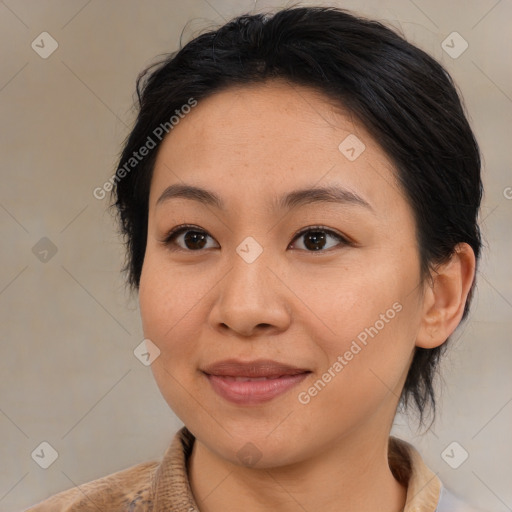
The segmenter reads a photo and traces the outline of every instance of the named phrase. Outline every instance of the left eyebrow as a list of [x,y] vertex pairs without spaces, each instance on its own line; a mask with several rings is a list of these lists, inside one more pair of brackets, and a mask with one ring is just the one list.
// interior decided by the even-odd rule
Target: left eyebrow
[[[274,209],[281,210],[287,209],[288,210],[309,204],[316,203],[331,203],[346,204],[364,207],[374,213],[373,209],[369,203],[356,193],[334,185],[329,186],[299,189],[288,193],[273,202]],[[155,204],[158,205],[173,198],[183,198],[192,200],[209,205],[221,210],[225,210],[225,203],[218,195],[213,192],[200,187],[184,184],[173,184],[166,188]]]
[[368,202],[356,193],[334,185],[329,186],[301,189],[290,192],[279,199],[276,204],[278,209],[290,209],[313,203],[337,203],[361,206],[373,212],[375,212]]

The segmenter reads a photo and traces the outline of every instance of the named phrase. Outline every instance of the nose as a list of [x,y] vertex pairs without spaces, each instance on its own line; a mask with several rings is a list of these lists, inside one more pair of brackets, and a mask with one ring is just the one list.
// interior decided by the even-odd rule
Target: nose
[[264,252],[255,261],[248,263],[236,254],[230,271],[221,281],[217,289],[217,295],[210,313],[210,323],[214,329],[225,332],[230,331],[244,337],[256,336],[260,333],[267,335],[286,330],[290,323],[291,315],[288,293],[290,293],[279,277],[279,272],[275,265],[271,266]]

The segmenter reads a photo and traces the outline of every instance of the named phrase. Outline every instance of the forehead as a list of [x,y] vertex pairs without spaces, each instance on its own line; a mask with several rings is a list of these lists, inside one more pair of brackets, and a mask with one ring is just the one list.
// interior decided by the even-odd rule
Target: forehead
[[150,202],[153,206],[162,192],[171,184],[185,181],[205,188],[218,190],[222,196],[249,200],[252,195],[280,196],[291,190],[316,185],[327,186],[335,184],[369,198],[369,202],[384,198],[392,201],[401,193],[392,163],[360,122],[316,90],[279,81],[261,84],[230,88],[203,99],[189,114],[185,115],[166,137],[159,148],[152,181]]

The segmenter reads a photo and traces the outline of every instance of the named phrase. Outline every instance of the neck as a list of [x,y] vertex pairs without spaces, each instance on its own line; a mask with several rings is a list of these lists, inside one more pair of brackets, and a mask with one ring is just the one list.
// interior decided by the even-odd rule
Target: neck
[[219,457],[196,439],[189,461],[189,477],[192,491],[201,512],[236,512],[243,510],[254,512],[273,510],[284,512],[302,510],[321,510],[325,512],[353,511],[364,512],[398,512],[404,509],[406,498],[406,490],[392,475],[388,462],[388,433],[363,433],[358,431],[339,439],[335,445],[326,447],[325,451],[305,460],[286,466],[259,469],[240,466]]

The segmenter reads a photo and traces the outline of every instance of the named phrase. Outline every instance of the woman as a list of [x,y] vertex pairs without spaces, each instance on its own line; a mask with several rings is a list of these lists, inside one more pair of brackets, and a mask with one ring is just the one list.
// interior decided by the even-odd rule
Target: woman
[[437,62],[386,27],[334,8],[298,7],[266,15],[241,16],[217,30],[201,35],[138,79],[139,114],[111,182],[122,231],[126,238],[128,282],[138,292],[147,352],[157,384],[170,407],[184,423],[161,462],[145,463],[57,495],[29,510],[227,511],[231,510],[433,512],[472,510],[446,489],[412,446],[389,435],[397,407],[416,407],[422,420],[436,406],[432,382],[439,359],[451,334],[468,313],[481,244],[477,217],[482,193],[479,150],[450,77]]

